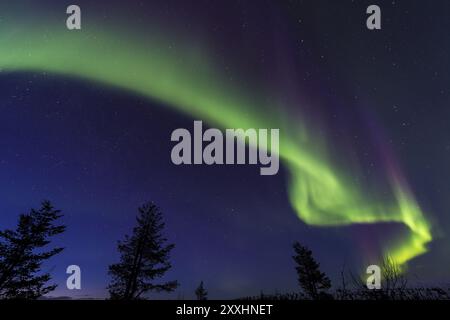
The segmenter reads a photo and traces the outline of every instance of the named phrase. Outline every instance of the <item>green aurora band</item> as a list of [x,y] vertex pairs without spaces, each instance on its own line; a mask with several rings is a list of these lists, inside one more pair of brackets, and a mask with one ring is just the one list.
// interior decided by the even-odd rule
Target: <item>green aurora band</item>
[[[368,192],[355,185],[349,174],[349,169],[345,170],[333,162],[325,140],[312,125],[280,114],[281,105],[277,105],[276,99],[255,98],[228,80],[216,65],[207,48],[197,41],[185,41],[180,37],[168,42],[168,36],[146,35],[144,41],[131,33],[121,33],[102,27],[79,31],[68,31],[59,24],[53,26],[47,21],[31,24],[24,23],[19,27],[15,20],[3,22],[0,29],[0,71],[5,72],[42,72],[74,77],[96,82],[123,89],[157,101],[213,125],[223,128],[280,128],[280,158],[290,174],[288,190],[290,201],[299,218],[308,224],[318,226],[339,226],[385,222],[401,223],[407,227],[407,233],[384,248],[384,253],[401,265],[413,258],[426,252],[426,244],[432,240],[431,227],[398,170],[388,166],[386,172],[391,190],[390,201],[381,201]],[[175,43],[174,48],[169,45]]]

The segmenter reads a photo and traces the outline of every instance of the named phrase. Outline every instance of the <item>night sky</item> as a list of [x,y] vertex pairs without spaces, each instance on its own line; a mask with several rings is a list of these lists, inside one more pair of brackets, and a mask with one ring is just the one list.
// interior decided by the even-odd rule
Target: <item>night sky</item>
[[[233,298],[261,293],[290,292],[298,289],[292,254],[292,242],[299,241],[312,249],[322,268],[337,286],[343,265],[359,274],[386,254],[392,254],[419,283],[447,283],[450,279],[450,259],[447,233],[450,229],[450,188],[450,72],[450,4],[447,0],[433,1],[267,1],[181,1],[38,1],[17,1],[0,5],[0,228],[13,228],[18,215],[48,199],[63,212],[67,231],[54,242],[66,248],[44,266],[59,286],[51,295],[78,298],[106,298],[107,266],[117,261],[116,243],[133,228],[137,207],[150,199],[164,212],[167,238],[176,245],[171,256],[173,267],[164,279],[180,281],[180,287],[172,294],[150,294],[152,298],[193,298],[196,286],[203,280],[211,298]],[[194,120],[203,120],[206,126],[222,128],[280,128],[281,168],[276,176],[260,176],[258,166],[175,166],[170,160],[172,131],[180,127],[192,131]],[[82,9],[82,31],[68,31],[65,25],[65,7],[76,2]],[[65,289],[66,269],[72,263],[82,268],[82,291]],[[366,7],[377,3],[382,9],[382,30],[371,31],[366,28]]]

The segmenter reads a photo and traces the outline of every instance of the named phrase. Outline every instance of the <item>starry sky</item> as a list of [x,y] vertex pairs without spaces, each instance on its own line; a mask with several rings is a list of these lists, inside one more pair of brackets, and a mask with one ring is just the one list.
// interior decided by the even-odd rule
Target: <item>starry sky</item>
[[[137,206],[152,199],[164,211],[167,238],[176,245],[172,255],[173,268],[165,278],[179,280],[180,286],[173,294],[151,294],[151,298],[193,298],[196,285],[203,280],[211,298],[233,298],[241,296],[298,290],[292,257],[292,241],[299,241],[310,247],[336,285],[343,265],[359,273],[388,253],[405,265],[416,281],[423,283],[447,283],[450,277],[447,232],[450,228],[448,186],[450,180],[449,79],[448,37],[450,5],[447,1],[376,1],[382,11],[382,30],[368,31],[365,10],[374,1],[236,1],[95,1],[76,1],[82,11],[82,31],[67,31],[65,9],[72,1],[17,1],[0,5],[0,226],[13,228],[18,214],[48,199],[64,212],[67,231],[54,242],[67,248],[44,266],[59,286],[51,295],[78,298],[99,298],[107,296],[107,266],[117,261],[116,242],[132,229]],[[225,128],[280,128],[281,171],[276,176],[260,176],[257,166],[174,166],[170,159],[172,130],[193,127],[193,120],[203,120],[206,126]],[[82,269],[82,291],[65,290],[66,266],[77,263]]]

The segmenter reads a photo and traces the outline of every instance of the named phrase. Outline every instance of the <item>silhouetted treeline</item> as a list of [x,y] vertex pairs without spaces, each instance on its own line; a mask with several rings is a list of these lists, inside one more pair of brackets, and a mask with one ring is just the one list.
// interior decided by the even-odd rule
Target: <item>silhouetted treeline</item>
[[[366,290],[348,289],[343,296],[343,294],[339,288],[334,292],[330,292],[335,300],[353,300],[357,301],[364,300],[438,300],[450,300],[450,288],[445,289],[437,287],[417,287],[415,288],[409,288],[399,291],[395,290],[390,292],[393,293],[389,296],[382,290]],[[239,298],[238,300],[250,300],[273,301],[296,300],[309,300],[310,298],[306,295],[300,292],[295,292],[291,293],[282,293],[266,294],[262,293],[258,295]]]
[[265,294],[261,292],[259,295],[240,298],[240,300],[321,300],[325,299],[344,300],[450,300],[450,288],[408,286],[408,280],[407,275],[395,261],[389,257],[385,258],[380,265],[381,273],[381,289],[369,289],[366,284],[360,277],[356,276],[350,271],[344,269],[341,272],[341,282],[340,286],[333,290],[330,279],[320,269],[320,265],[315,261],[311,250],[295,241],[293,246],[295,254],[293,257],[298,277],[298,281],[301,291],[292,293],[283,293]]
[[262,292],[259,295],[243,297],[236,300],[250,300],[271,301],[275,301],[294,300],[307,300],[308,296],[301,292],[283,293],[266,294]]
[[[50,284],[51,274],[41,271],[43,263],[63,250],[63,248],[50,246],[52,239],[65,231],[66,226],[60,224],[61,211],[54,208],[49,201],[44,201],[39,209],[31,209],[28,213],[19,215],[16,228],[0,231],[0,299],[36,299],[41,298],[56,288],[56,284]],[[262,292],[258,295],[240,298],[243,300],[414,300],[450,300],[450,288],[409,286],[407,275],[393,259],[386,257],[380,265],[381,279],[381,289],[369,289],[360,276],[356,276],[350,271],[343,269],[340,274],[340,284],[334,288],[330,279],[320,268],[320,264],[315,259],[311,250],[297,241],[293,245],[293,259],[299,288],[299,292],[266,294]],[[127,235],[117,245],[120,261],[109,266],[109,274],[112,278],[108,288],[112,300],[129,300],[146,299],[149,292],[173,292],[178,286],[178,281],[157,281],[171,269],[170,254],[174,247],[164,236],[165,225],[161,211],[154,203],[149,202],[139,207],[135,225],[131,235]],[[193,293],[198,300],[208,300],[208,293],[202,280]]]
[[[43,263],[64,249],[59,247],[47,250],[53,237],[64,232],[66,227],[57,223],[62,216],[61,211],[54,208],[49,201],[44,201],[39,210],[31,209],[29,213],[19,215],[16,229],[0,231],[0,299],[38,299],[54,290],[58,285],[48,283],[51,279],[51,275],[41,271]],[[162,213],[156,205],[150,202],[138,208],[137,222],[132,234],[119,241],[118,248],[120,255],[120,261],[109,266],[109,270],[112,280],[108,287],[111,299],[131,300],[138,299],[144,299],[146,294],[151,291],[159,292],[164,291],[170,292],[176,289],[178,285],[178,281],[168,281],[157,284],[156,280],[161,277],[171,268],[170,253],[174,247],[173,243],[168,245],[163,233],[165,225],[162,218]],[[196,291],[198,298],[206,299],[207,293],[202,284]]]

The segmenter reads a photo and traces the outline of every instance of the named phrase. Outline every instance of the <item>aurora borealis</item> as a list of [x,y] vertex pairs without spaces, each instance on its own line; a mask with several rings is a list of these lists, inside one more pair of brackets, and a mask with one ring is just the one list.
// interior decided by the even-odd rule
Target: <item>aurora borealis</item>
[[[124,4],[112,3],[102,10],[100,4],[93,5],[79,1],[83,14],[82,31],[69,31],[64,28],[64,4],[54,5],[50,1],[39,7],[29,1],[20,1],[12,5],[0,4],[0,68],[2,78],[17,74],[37,74],[59,77],[123,92],[162,106],[192,120],[202,120],[209,125],[221,128],[280,128],[280,156],[285,178],[286,201],[303,223],[316,227],[349,227],[355,225],[375,225],[389,223],[401,224],[407,231],[395,236],[389,233],[380,246],[381,254],[390,256],[404,267],[415,258],[425,253],[434,236],[432,218],[435,213],[423,209],[402,167],[402,160],[391,140],[390,133],[376,109],[359,100],[358,107],[345,107],[344,100],[334,103],[322,97],[323,88],[339,88],[338,81],[312,80],[311,88],[305,84],[300,74],[304,65],[320,66],[320,70],[334,64],[331,57],[327,66],[309,57],[291,67],[289,62],[304,57],[293,54],[293,45],[303,44],[304,35],[295,34],[292,26],[301,19],[308,21],[302,14],[300,19],[284,5],[263,1],[265,8],[258,12],[253,6],[237,3],[222,12],[224,21],[238,8],[242,14],[228,24],[253,24],[254,28],[244,32],[234,48],[231,40],[236,34],[228,33],[225,24],[221,33],[225,40],[211,40],[212,34],[207,31],[210,21],[207,17],[208,6],[201,1],[190,8],[175,1],[162,5],[168,11],[152,12],[159,4],[130,3],[127,9],[120,10]],[[364,175],[369,162],[360,158],[360,149],[352,147],[350,136],[355,136],[356,131],[378,161],[376,172],[370,175]],[[360,120],[356,126],[337,121],[330,126],[330,119],[337,113],[341,116]],[[257,63],[246,60],[269,50],[268,57]],[[263,44],[252,49],[251,45],[260,42],[249,40],[256,33]],[[373,259],[374,252],[358,252],[357,255]],[[315,25],[311,22],[304,32],[310,32]],[[313,37],[322,37],[318,26]],[[167,17],[172,15],[181,19],[168,21]],[[192,22],[189,29],[182,26],[186,21]],[[267,27],[260,33],[256,30],[263,24]],[[150,11],[148,19],[139,11]],[[275,212],[278,216],[291,214],[288,212]],[[205,12],[196,14],[202,6],[206,7]],[[337,6],[324,0],[324,6]],[[267,24],[261,21],[264,17],[268,18]],[[129,15],[136,15],[136,19],[130,19]],[[319,79],[324,71],[318,71]],[[373,36],[367,30],[367,37]]]

